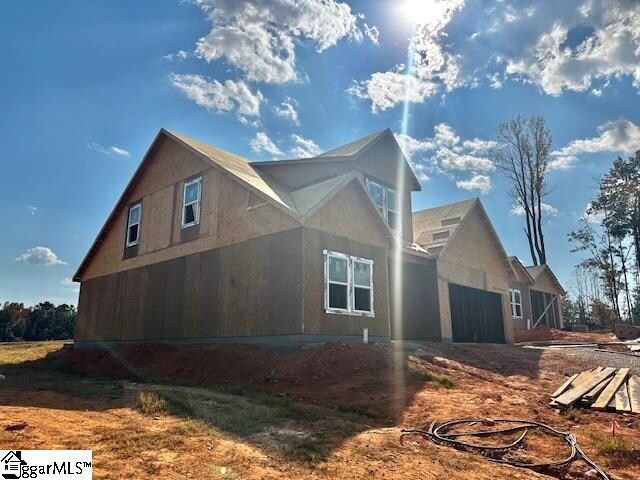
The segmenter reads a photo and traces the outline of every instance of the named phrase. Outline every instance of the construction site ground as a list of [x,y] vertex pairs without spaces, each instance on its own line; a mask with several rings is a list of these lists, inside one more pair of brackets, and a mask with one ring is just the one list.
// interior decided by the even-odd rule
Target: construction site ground
[[[156,344],[122,346],[111,352],[63,348],[63,342],[2,344],[0,348],[0,373],[7,377],[0,382],[0,449],[92,449],[95,479],[134,478],[325,479],[348,478],[395,479],[468,479],[595,478],[586,465],[577,461],[569,467],[539,472],[496,464],[479,455],[433,444],[417,437],[398,442],[403,427],[428,425],[431,421],[470,417],[513,418],[541,421],[561,430],[573,432],[584,451],[614,479],[640,479],[640,416],[576,409],[562,413],[548,407],[549,396],[569,375],[598,365],[588,357],[569,355],[561,350],[524,348],[519,346],[432,343],[388,346],[329,344],[295,352],[271,351],[254,347],[206,344],[181,347]],[[537,461],[557,459],[567,455],[569,448],[558,439],[531,434],[522,455]],[[612,438],[612,420],[620,427]]]

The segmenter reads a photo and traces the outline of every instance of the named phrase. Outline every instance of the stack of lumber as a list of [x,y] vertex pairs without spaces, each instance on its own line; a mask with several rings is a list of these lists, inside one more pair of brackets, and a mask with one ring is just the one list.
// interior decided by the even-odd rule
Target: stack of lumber
[[595,369],[581,372],[572,376],[563,383],[556,391],[551,394],[550,407],[565,409],[574,406],[585,407],[597,410],[609,410],[618,412],[640,414],[640,375],[629,376],[629,368],[616,369],[609,367],[599,367]]

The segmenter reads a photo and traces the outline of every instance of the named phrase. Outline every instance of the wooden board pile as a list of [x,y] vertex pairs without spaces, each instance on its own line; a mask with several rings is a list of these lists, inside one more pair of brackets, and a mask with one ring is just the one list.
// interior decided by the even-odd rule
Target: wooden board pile
[[616,369],[609,367],[600,367],[571,376],[551,395],[550,407],[565,409],[573,406],[590,408],[596,410],[607,410],[625,413],[640,414],[640,375],[629,376],[629,368]]

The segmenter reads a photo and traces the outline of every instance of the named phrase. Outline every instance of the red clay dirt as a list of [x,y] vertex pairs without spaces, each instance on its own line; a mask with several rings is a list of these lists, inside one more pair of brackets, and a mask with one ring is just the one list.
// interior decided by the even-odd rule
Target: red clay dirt
[[[103,466],[96,478],[104,478],[106,466],[119,464],[120,460],[111,458],[108,446],[118,438],[157,439],[157,443],[141,451],[134,439],[130,447],[133,457],[142,455],[158,468],[154,473],[168,478],[203,478],[202,462],[193,460],[205,458],[227,465],[232,464],[239,478],[307,478],[328,480],[338,478],[510,479],[555,478],[567,480],[591,478],[587,466],[578,462],[567,468],[541,475],[528,470],[496,465],[477,455],[438,446],[414,437],[399,445],[401,427],[423,426],[434,420],[465,418],[517,418],[541,421],[561,430],[574,432],[582,448],[615,479],[640,479],[640,417],[584,410],[572,421],[547,406],[549,395],[569,375],[594,366],[559,352],[510,346],[426,344],[413,355],[395,354],[392,348],[360,345],[331,344],[304,351],[277,352],[246,346],[214,345],[172,346],[168,345],[121,346],[113,351],[59,350],[54,357],[79,372],[119,377],[135,375],[156,380],[205,385],[239,385],[320,405],[365,415],[369,420],[356,432],[330,437],[329,459],[318,464],[292,462],[230,437],[180,437],[180,443],[160,435],[175,418],[161,416],[151,424],[120,400],[101,399],[95,406],[71,396],[42,392],[0,392],[0,403],[13,406],[1,410],[14,421],[24,419],[34,428],[23,435],[22,449],[31,446],[93,446]],[[532,437],[530,443],[536,460],[550,460],[565,453],[563,444],[556,439]],[[613,419],[621,425],[616,437],[628,442],[626,451],[608,452],[603,446]],[[149,461],[139,464],[128,460],[123,463],[129,478],[148,478]],[[455,383],[448,389],[415,373],[422,370],[445,375]],[[68,405],[63,411],[25,406],[31,404],[42,405],[50,395],[58,396],[45,405]],[[104,431],[106,421],[115,433],[95,439],[90,432]]]
[[529,330],[516,330],[514,333],[514,341],[517,343],[529,342],[548,341],[586,342],[601,343],[616,340],[610,333],[594,332],[573,332],[550,328],[546,326],[540,326]]

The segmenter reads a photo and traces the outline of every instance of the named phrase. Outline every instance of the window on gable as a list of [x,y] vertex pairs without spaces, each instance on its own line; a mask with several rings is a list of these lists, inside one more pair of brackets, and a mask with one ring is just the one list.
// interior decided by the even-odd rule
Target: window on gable
[[325,308],[328,313],[333,313],[370,316],[374,316],[373,303],[373,261],[340,253],[325,250]]
[[199,223],[200,217],[201,189],[202,177],[197,178],[184,183],[184,188],[182,218],[182,229]]
[[522,318],[522,310],[521,291],[518,289],[510,289],[510,298],[512,313],[512,318]]
[[384,216],[384,187],[373,181],[369,180],[367,182],[367,189],[369,193],[375,204]]
[[391,228],[396,231],[401,231],[401,221],[398,214],[398,200],[397,193],[394,189],[382,185],[368,178],[366,181],[367,190],[374,202]]
[[130,206],[128,215],[127,230],[126,246],[128,247],[137,245],[139,241],[139,233],[141,217],[141,212],[142,204],[138,203]]

